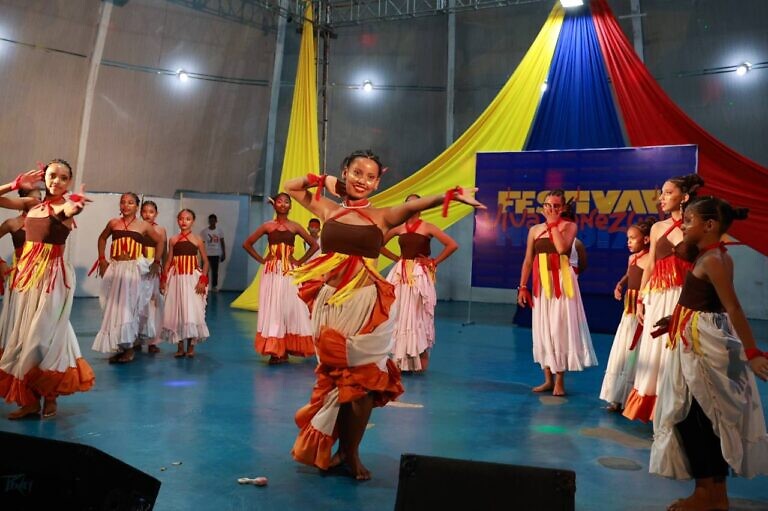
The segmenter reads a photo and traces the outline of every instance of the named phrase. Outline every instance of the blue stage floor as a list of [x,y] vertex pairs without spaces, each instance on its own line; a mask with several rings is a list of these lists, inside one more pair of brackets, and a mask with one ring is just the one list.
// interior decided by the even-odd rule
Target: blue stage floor
[[[96,299],[76,299],[72,320],[84,353],[96,372],[96,386],[91,392],[61,398],[56,419],[14,422],[0,419],[0,430],[77,442],[94,446],[162,480],[162,485],[155,510],[393,510],[396,495],[399,457],[403,452],[525,465],[566,468],[576,471],[577,510],[632,511],[665,509],[669,502],[690,492],[693,483],[670,481],[647,474],[651,428],[606,412],[598,396],[612,336],[594,335],[600,367],[567,375],[567,399],[532,394],[530,388],[540,382],[541,372],[532,362],[530,330],[512,326],[513,308],[509,305],[473,304],[473,325],[466,326],[466,303],[438,303],[437,343],[428,374],[403,377],[406,392],[398,405],[375,409],[361,448],[361,458],[374,475],[372,480],[361,484],[340,475],[326,475],[292,461],[289,453],[297,431],[293,421],[294,412],[307,401],[313,381],[313,361],[293,359],[289,365],[270,367],[252,351],[257,314],[228,308],[234,294],[211,295],[208,316],[212,338],[198,347],[196,359],[173,359],[174,346],[165,344],[160,355],[137,354],[135,362],[122,366],[108,365],[106,357],[89,349],[102,318]],[[733,510],[768,510],[768,480],[761,478],[750,480],[728,479]],[[238,477],[268,476],[268,487],[237,485]],[[768,403],[768,385],[759,383],[764,405]],[[765,339],[766,323],[756,324],[761,339]],[[15,408],[4,403],[0,409],[4,415]]]

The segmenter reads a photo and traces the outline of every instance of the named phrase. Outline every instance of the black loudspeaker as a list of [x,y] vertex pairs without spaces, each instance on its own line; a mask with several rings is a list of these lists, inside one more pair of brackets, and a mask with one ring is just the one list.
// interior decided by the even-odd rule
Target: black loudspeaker
[[80,444],[4,432],[0,432],[0,510],[36,510],[47,509],[108,511],[143,511],[153,509],[160,486],[160,481],[95,448]]
[[426,509],[458,509],[499,510],[573,511],[575,507],[575,471],[522,466],[406,454],[402,454],[401,459],[395,511],[422,511]]

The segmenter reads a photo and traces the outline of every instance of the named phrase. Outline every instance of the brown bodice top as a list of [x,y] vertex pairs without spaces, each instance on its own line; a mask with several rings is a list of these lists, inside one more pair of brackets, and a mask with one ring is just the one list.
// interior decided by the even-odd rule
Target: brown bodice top
[[173,248],[173,256],[196,256],[198,253],[198,249],[196,245],[191,242],[187,240],[180,240],[182,241],[177,241]]
[[383,234],[377,225],[354,225],[342,223],[332,219],[324,223],[321,232],[321,240],[320,244],[324,253],[334,252],[371,258],[377,258],[383,243]]
[[554,244],[550,238],[539,238],[534,241],[534,253],[537,254],[545,253],[548,254],[558,254],[557,250]]
[[678,303],[682,306],[692,310],[707,312],[724,312],[725,310],[719,298],[713,285],[705,280],[696,277],[692,272],[688,272],[686,277]]
[[628,270],[627,289],[632,289],[639,290],[642,278],[643,273],[643,269],[637,265],[633,263]]
[[655,250],[655,257],[656,261],[674,255],[685,261],[692,262],[695,258],[697,254],[697,249],[695,245],[691,245],[683,241],[674,246],[665,235],[657,239]]
[[25,220],[24,228],[26,232],[26,241],[46,243],[56,245],[64,245],[70,232],[70,228],[63,224],[57,216],[39,217],[31,217],[27,216]]
[[138,232],[129,230],[113,230],[111,236],[112,234],[112,242],[114,243],[122,238],[130,238],[142,245],[146,237],[144,235]]
[[398,241],[401,252],[401,257],[405,259],[414,259],[418,257],[426,257],[431,256],[430,237],[417,233],[409,233],[407,232],[400,235]]
[[269,245],[282,244],[293,246],[294,244],[296,234],[288,230],[274,230],[267,234]]

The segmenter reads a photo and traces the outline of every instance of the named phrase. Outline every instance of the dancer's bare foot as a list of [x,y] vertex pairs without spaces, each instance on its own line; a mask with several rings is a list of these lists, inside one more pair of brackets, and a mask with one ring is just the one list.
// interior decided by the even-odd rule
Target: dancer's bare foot
[[194,346],[193,348],[188,349],[186,353],[186,357],[189,358],[194,358],[195,356]]
[[183,358],[187,355],[186,354],[183,350],[179,350],[174,354],[174,358]]
[[119,352],[109,357],[108,362],[111,364],[118,363],[120,357],[122,356],[123,352]]
[[611,402],[605,409],[609,412],[617,413],[622,411],[622,407],[620,403],[616,402]]
[[358,455],[353,456],[348,456],[346,461],[346,465],[350,471],[350,475],[359,481],[371,480],[371,474],[369,470],[362,464]]
[[532,392],[536,392],[537,393],[542,392],[546,392],[551,390],[554,388],[554,384],[550,381],[544,381],[546,382],[542,384],[533,388],[532,387]]
[[18,420],[26,418],[40,418],[40,405],[38,402],[37,404],[29,405],[24,406],[9,414],[8,417],[9,420]]
[[148,348],[148,353],[153,354],[159,353],[161,350],[155,345],[149,345]]
[[42,414],[42,418],[50,418],[55,416],[57,412],[57,403],[56,398],[44,398],[44,402]]
[[672,503],[667,509],[669,511],[727,511],[729,508],[729,503],[727,495],[712,495],[716,493],[709,490],[705,487],[696,487],[692,495],[684,499],[679,499]]
[[290,360],[287,354],[283,355],[285,356],[280,357],[273,355],[271,355],[269,360],[268,363],[270,365],[277,365],[286,363]]
[[556,383],[553,388],[552,396],[561,397],[566,395],[566,393],[563,385],[559,385]]
[[122,352],[116,360],[116,363],[123,364],[131,362],[134,360],[134,348],[129,348]]
[[332,457],[329,464],[329,469],[338,467],[339,466],[344,463],[345,459],[345,455],[340,451],[337,451]]

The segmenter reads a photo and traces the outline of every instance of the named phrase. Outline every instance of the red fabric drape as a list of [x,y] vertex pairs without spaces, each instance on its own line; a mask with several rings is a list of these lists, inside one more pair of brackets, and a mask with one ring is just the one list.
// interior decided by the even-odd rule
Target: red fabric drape
[[751,208],[747,221],[736,221],[728,233],[761,253],[768,256],[768,236],[761,234],[768,223],[768,169],[742,156],[721,143],[699,126],[675,105],[653,78],[624,35],[605,0],[591,0],[593,18],[608,71],[612,80],[631,146],[647,146],[689,144],[698,144],[698,172],[705,181],[704,193],[711,194],[729,201],[732,205]]

